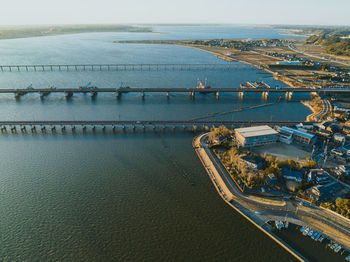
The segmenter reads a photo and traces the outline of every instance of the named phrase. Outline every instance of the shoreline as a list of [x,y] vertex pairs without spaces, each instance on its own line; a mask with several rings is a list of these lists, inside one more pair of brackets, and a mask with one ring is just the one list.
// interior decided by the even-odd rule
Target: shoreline
[[[211,170],[211,166],[209,166],[204,159],[205,157],[208,158],[204,149],[199,146],[201,144],[200,141],[205,134],[201,135],[193,139],[193,147],[196,153],[207,173],[215,188],[222,199],[230,206],[256,227],[268,236],[288,252],[295,258],[300,261],[309,261],[304,256],[290,246],[290,245],[273,233],[271,228],[268,224],[264,229],[265,223],[261,224],[257,217],[252,214],[250,210],[247,210],[243,207],[236,201],[234,199],[228,200],[226,195],[229,190],[225,187],[221,177],[218,173],[213,164],[212,165],[213,170]],[[201,151],[198,149],[202,149]]]

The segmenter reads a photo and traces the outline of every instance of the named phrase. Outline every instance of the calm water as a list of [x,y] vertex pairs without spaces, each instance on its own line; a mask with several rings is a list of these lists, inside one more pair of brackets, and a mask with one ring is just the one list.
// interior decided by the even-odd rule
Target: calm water
[[[0,215],[0,261],[155,261],[282,261],[292,261],[292,257],[230,208],[219,198],[191,146],[193,134],[184,132],[154,133],[138,131],[131,133],[63,134],[1,134],[0,139]],[[161,39],[213,38],[218,34],[215,28],[192,28],[176,27],[156,29],[171,33],[166,35],[152,34],[108,33],[59,36],[0,41],[1,64],[74,63],[223,63],[212,55],[193,49],[169,46],[113,44],[112,40],[133,39]],[[128,94],[118,101],[113,95],[100,95],[93,102],[89,96],[79,95],[68,101],[59,95],[51,95],[41,102],[37,95],[26,95],[17,102],[12,96],[0,96],[0,119],[21,119],[25,120],[62,119],[188,119],[214,112],[230,111],[243,106],[265,103],[258,95],[242,101],[230,94],[222,96],[217,102],[212,95],[198,96],[192,102],[187,95],[172,95],[168,101],[164,95],[149,95],[143,100],[137,95]],[[0,73],[0,88],[13,87],[24,87],[32,83],[34,87],[54,85],[58,87],[75,87],[91,81],[95,86],[116,87],[122,81],[131,86],[162,87],[166,86],[193,87],[198,78],[208,78],[212,86],[228,87],[237,86],[240,82],[262,80],[274,85],[283,85],[255,69],[251,71],[240,69],[236,71],[158,72],[41,72]],[[275,96],[268,101],[276,104],[255,110],[249,110],[221,116],[226,119],[278,119],[303,120],[310,111],[299,103],[282,101],[278,103]],[[221,37],[276,37],[277,31],[219,27]]]

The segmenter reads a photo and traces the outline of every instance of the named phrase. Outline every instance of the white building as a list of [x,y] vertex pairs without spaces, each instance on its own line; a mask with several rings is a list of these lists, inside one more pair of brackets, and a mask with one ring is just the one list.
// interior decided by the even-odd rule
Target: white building
[[273,143],[277,142],[278,138],[278,132],[266,125],[262,126],[256,126],[252,127],[240,128],[235,129],[235,132],[236,140],[239,146],[246,147],[264,145]]

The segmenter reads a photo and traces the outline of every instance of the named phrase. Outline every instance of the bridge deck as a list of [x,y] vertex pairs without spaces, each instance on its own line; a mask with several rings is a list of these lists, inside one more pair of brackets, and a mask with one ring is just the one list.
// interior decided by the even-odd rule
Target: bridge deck
[[97,88],[93,89],[65,88],[46,88],[26,89],[4,88],[0,89],[0,93],[20,93],[24,94],[31,93],[69,93],[67,92],[76,93],[184,93],[188,92],[201,93],[235,93],[239,92],[258,93],[266,92],[277,93],[289,92],[304,93],[316,92],[337,93],[350,93],[350,89],[342,88],[327,88],[323,89],[303,88],[278,88],[280,89],[272,88],[212,88],[208,89],[192,88]]

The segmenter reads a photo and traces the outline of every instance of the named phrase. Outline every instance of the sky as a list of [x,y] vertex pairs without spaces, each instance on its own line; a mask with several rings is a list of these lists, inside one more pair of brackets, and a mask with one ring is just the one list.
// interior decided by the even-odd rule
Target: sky
[[156,23],[175,23],[179,24],[194,23],[255,24],[294,24],[317,25],[350,25],[350,0],[122,0],[0,0],[0,25],[47,24],[129,24]]

